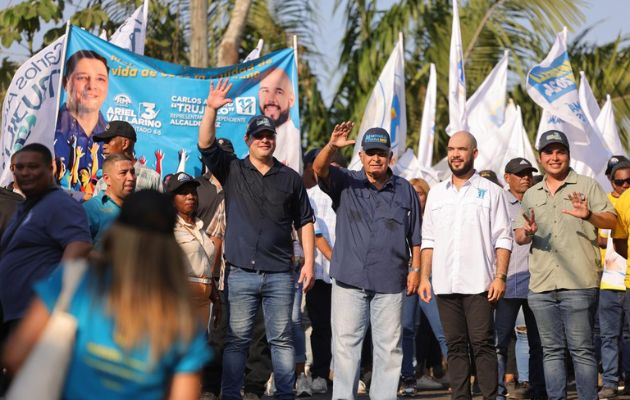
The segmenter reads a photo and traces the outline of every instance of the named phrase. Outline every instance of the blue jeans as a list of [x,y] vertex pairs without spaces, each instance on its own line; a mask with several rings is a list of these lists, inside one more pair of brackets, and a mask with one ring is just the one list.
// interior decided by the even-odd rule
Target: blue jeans
[[299,272],[294,276],[295,282],[295,292],[292,311],[293,337],[295,356],[295,363],[306,363],[306,351],[305,334],[302,319],[302,312],[301,308],[303,293],[303,284],[297,282],[299,278]]
[[534,314],[539,330],[540,337],[543,348],[543,360],[547,393],[549,400],[566,399],[566,382],[565,351],[568,347],[573,362],[578,396],[581,400],[590,400],[597,399],[597,366],[592,338],[593,321],[597,299],[598,288],[588,289],[556,290],[539,293],[529,292],[528,303]]
[[404,293],[386,294],[369,291],[343,284],[335,281],[332,288],[332,316],[334,379],[332,399],[353,400],[357,395],[362,344],[369,325],[371,327],[373,346],[373,370],[369,396],[373,399],[396,400],[402,359],[401,340],[401,318]]
[[[521,382],[530,382],[529,373],[530,349],[527,334],[528,334],[524,316],[521,310],[517,316],[515,328],[516,333],[515,354],[518,380]],[[540,360],[542,364],[542,346],[540,345],[541,351],[540,356]],[[541,363],[540,372],[544,377],[543,369]],[[542,393],[546,396],[546,390],[543,389]]]
[[623,304],[625,295],[625,291],[610,290],[602,289],[600,293],[598,309],[599,315],[601,346],[601,358],[603,374],[603,385],[607,387],[617,388],[619,379],[619,341],[622,328],[623,314]]
[[227,400],[242,399],[240,392],[243,384],[243,378],[247,354],[252,337],[252,330],[259,305],[262,304],[267,340],[270,346],[276,388],[275,399],[293,399],[294,373],[295,363],[294,359],[293,334],[291,314],[295,292],[293,272],[268,273],[246,270],[230,265],[228,274],[226,292],[228,308],[228,329],[223,357],[222,390],[222,398]]
[[[508,345],[515,328],[515,324],[519,311],[522,307],[527,329],[527,339],[529,347],[529,366],[528,370],[531,375],[528,378],[532,387],[533,395],[542,397],[545,393],[545,381],[543,373],[543,353],[536,320],[528,304],[527,299],[519,298],[503,298],[497,302],[495,314],[495,326],[497,338],[498,378],[498,394],[497,398],[504,399],[507,393],[504,381],[507,362]],[[519,376],[519,381],[524,378]]]

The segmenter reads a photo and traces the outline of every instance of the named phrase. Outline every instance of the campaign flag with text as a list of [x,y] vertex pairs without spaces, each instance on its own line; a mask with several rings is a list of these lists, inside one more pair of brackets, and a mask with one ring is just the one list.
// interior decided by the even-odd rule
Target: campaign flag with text
[[502,142],[498,139],[501,134],[501,128],[504,122],[504,117],[506,106],[508,63],[508,53],[507,49],[503,56],[490,73],[466,103],[467,119],[469,130],[477,140],[478,146],[478,155],[475,161],[475,167],[479,170],[492,169],[497,159],[496,154],[503,154],[504,148],[498,144]]
[[595,178],[599,176],[604,170],[610,153],[599,136],[590,125],[580,103],[576,82],[569,59],[566,43],[567,32],[565,28],[557,37],[547,57],[539,64],[533,67],[529,72],[527,78],[527,91],[530,96],[543,110],[538,132],[537,143],[541,134],[548,130],[554,129],[564,132],[569,139],[571,154],[571,166],[579,173]]
[[448,93],[449,109],[449,124],[446,130],[447,134],[451,135],[457,131],[468,130],[467,120],[466,97],[466,84],[464,66],[463,48],[461,38],[461,33],[457,0],[453,0],[452,32],[451,37],[449,63],[449,89]]
[[[227,96],[234,100],[217,111],[217,137],[231,139],[238,157],[246,155],[248,150],[244,140],[246,125],[251,117],[262,114],[268,115],[275,122],[278,134],[275,158],[293,168],[298,167],[301,159],[297,75],[293,49],[283,49],[246,63],[211,69],[187,67],[139,55],[120,48],[76,27],[71,27],[67,46],[66,59],[83,49],[96,52],[107,60],[109,68],[107,94],[98,108],[100,117],[105,121],[121,120],[131,124],[136,132],[135,157],[149,167],[165,175],[174,172],[183,165],[182,158],[188,156],[190,160],[185,166],[185,171],[193,175],[200,175],[202,168],[198,155],[197,144],[198,128],[203,115],[211,79],[216,86],[219,78],[229,78],[233,86]],[[72,143],[65,143],[58,139],[55,150],[61,145],[67,147],[56,153],[66,153],[73,158]],[[58,115],[63,117],[64,105],[69,94],[64,91],[61,98],[62,106]],[[64,133],[58,124],[55,136],[63,137]],[[92,164],[81,168],[91,169],[94,165],[94,158]],[[100,164],[102,157],[95,160]]]
[[607,99],[598,116],[596,121],[599,131],[600,131],[607,146],[613,155],[628,155],[621,142],[615,118],[614,110],[610,95],[607,95]]
[[432,164],[433,148],[435,130],[436,101],[437,97],[437,80],[435,66],[432,62],[430,66],[430,71],[428,84],[426,90],[419,136],[418,153],[417,159],[421,166],[430,168]]
[[390,135],[392,152],[396,159],[406,150],[406,132],[407,128],[406,113],[404,69],[404,51],[402,34],[399,40],[383,69],[367,103],[356,140],[352,158],[349,168],[357,171],[362,168],[358,154],[361,148],[361,140],[364,134],[369,128],[378,127],[385,129]]

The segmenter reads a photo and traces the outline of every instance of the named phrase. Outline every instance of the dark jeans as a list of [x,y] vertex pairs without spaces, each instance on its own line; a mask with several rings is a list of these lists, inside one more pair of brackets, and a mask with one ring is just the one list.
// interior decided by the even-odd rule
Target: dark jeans
[[494,321],[492,304],[487,301],[487,292],[479,294],[467,295],[461,294],[437,295],[438,308],[448,347],[448,370],[453,399],[471,399],[470,384],[470,359],[468,349],[468,343],[470,342],[477,371],[477,377],[482,394],[485,399],[497,399],[497,358],[494,343]]
[[619,339],[622,333],[623,307],[625,291],[610,290],[602,289],[600,293],[598,309],[600,330],[601,355],[601,359],[603,374],[603,384],[607,387],[616,388],[619,381]]
[[527,303],[527,299],[515,298],[502,298],[497,304],[495,315],[495,322],[497,338],[498,378],[499,383],[498,394],[500,398],[504,398],[507,393],[504,383],[504,376],[506,369],[509,343],[514,331],[515,323],[520,309],[522,306],[527,330],[527,336],[529,347],[529,379],[532,390],[532,394],[537,397],[541,397],[546,395],[545,383],[543,369],[543,354],[542,347],[535,318]]
[[311,290],[306,293],[306,306],[309,318],[312,326],[312,330],[310,338],[313,357],[313,364],[310,370],[313,378],[319,377],[328,380],[331,360],[332,356],[331,349],[332,332],[331,329],[331,295],[332,285],[320,280],[316,280],[314,285]]

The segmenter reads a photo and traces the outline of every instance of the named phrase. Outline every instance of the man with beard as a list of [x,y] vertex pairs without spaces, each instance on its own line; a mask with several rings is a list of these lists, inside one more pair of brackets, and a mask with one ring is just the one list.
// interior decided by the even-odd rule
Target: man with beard
[[[449,166],[453,174],[452,178],[433,187],[428,195],[422,231],[421,280],[419,291],[422,300],[428,302],[431,298],[431,276],[433,271],[432,282],[448,348],[449,377],[454,399],[470,399],[470,356],[474,357],[479,385],[485,399],[497,398],[497,358],[494,345],[493,305],[505,294],[506,276],[512,245],[512,229],[507,204],[501,188],[490,181],[479,176],[473,168],[474,160],[478,153],[476,140],[470,133],[462,131],[454,134],[448,142],[447,157]],[[469,342],[474,354],[469,355]]]
[[290,117],[290,111],[295,101],[295,97],[293,89],[293,84],[284,70],[279,67],[270,71],[261,81],[259,87],[259,104],[262,113],[273,121],[277,134],[277,143],[273,156],[284,164],[301,173],[302,167],[300,140],[300,131],[294,124]]

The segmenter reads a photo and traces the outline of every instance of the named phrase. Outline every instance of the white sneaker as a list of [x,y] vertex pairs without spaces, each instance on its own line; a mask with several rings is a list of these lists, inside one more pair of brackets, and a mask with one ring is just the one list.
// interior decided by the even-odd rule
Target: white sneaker
[[417,380],[417,384],[416,387],[421,390],[437,390],[442,389],[445,387],[439,382],[438,382],[431,377],[426,375],[423,375],[422,377]]
[[312,389],[312,393],[317,394],[327,393],[328,390],[327,383],[326,379],[320,377],[316,377],[312,382],[311,389]]
[[265,390],[264,395],[266,396],[273,397],[276,390],[273,372],[270,377],[265,386]]
[[367,387],[365,383],[361,380],[359,380],[358,387],[357,395],[358,394],[367,394]]
[[301,373],[296,381],[296,395],[299,397],[307,397],[312,395],[312,391],[311,387],[312,385],[312,381],[311,377],[306,376],[305,373]]

